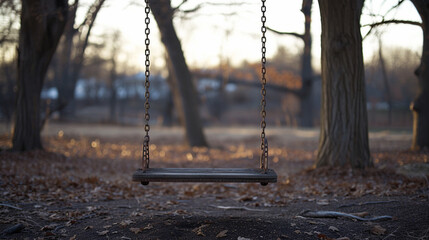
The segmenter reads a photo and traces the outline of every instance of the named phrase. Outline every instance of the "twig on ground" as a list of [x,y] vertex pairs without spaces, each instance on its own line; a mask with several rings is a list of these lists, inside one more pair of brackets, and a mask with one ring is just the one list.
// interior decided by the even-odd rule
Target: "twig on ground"
[[210,205],[211,207],[227,210],[238,210],[253,211],[257,211],[261,212],[264,211],[268,211],[265,209],[254,209],[246,207],[242,207],[228,206],[220,206]]
[[342,208],[354,206],[362,206],[366,205],[383,204],[385,203],[400,202],[396,200],[390,200],[388,201],[373,201],[361,203],[357,203],[347,204],[339,206],[339,208]]
[[22,210],[23,209],[9,204],[1,203],[0,202],[0,206],[8,207],[14,209],[18,210]]
[[350,214],[341,212],[331,211],[315,211],[307,210],[303,212],[300,215],[304,217],[317,218],[334,218],[343,217],[357,220],[362,221],[374,221],[385,220],[389,220],[393,219],[392,217],[387,215],[383,216],[378,216],[370,218],[364,218],[360,217]]
[[20,223],[18,224],[17,224],[4,230],[1,234],[1,236],[16,233],[24,229],[26,227],[22,224]]

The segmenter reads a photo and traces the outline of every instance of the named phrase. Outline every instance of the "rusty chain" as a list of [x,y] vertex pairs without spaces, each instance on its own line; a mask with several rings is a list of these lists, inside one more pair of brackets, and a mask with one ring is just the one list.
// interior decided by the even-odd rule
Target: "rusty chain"
[[262,16],[261,17],[261,21],[262,25],[261,30],[262,35],[261,40],[262,46],[261,50],[262,54],[261,61],[261,85],[262,83],[261,94],[262,95],[261,104],[261,149],[260,168],[266,172],[268,167],[268,144],[265,133],[266,123],[265,119],[266,115],[266,85],[267,80],[266,79],[266,40],[266,33],[267,29],[265,25],[266,19],[265,12],[266,14],[266,8],[265,4],[266,0],[261,0],[262,4],[261,9]]
[[150,48],[149,50],[150,41],[149,37],[150,31],[149,25],[150,21],[149,14],[150,13],[149,0],[145,0],[146,5],[145,8],[145,37],[146,35],[145,42],[146,47],[145,50],[145,68],[146,66],[145,75],[145,105],[144,103],[145,111],[144,117],[145,121],[145,125],[144,128],[146,133],[144,139],[143,148],[142,165],[142,169],[145,170],[149,167],[150,158],[149,157],[149,145],[150,141],[149,132],[150,128],[149,123],[150,117],[149,110],[150,106],[149,99],[150,95],[149,90],[150,84],[149,80],[150,74]]

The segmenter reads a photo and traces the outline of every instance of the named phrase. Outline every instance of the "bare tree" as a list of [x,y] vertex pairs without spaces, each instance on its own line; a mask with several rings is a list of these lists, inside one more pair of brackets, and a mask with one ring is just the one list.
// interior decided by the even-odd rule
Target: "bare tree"
[[391,125],[392,123],[392,98],[390,89],[390,85],[388,77],[387,70],[383,54],[382,47],[382,42],[381,37],[382,36],[378,35],[379,49],[378,48],[379,60],[379,64],[381,69],[382,77],[384,85],[385,92],[385,96],[388,106],[388,124]]
[[79,0],[75,0],[69,9],[69,18],[66,27],[63,42],[61,46],[61,51],[58,52],[60,64],[60,77],[56,79],[56,83],[59,95],[58,107],[52,111],[58,111],[59,109],[62,118],[73,115],[74,111],[74,91],[84,63],[85,53],[89,43],[89,38],[97,16],[105,1],[106,0],[95,0],[89,8],[83,21],[77,28],[74,27],[75,23],[76,12],[79,6]]
[[181,101],[181,105],[183,108],[183,113],[187,142],[192,146],[208,146],[203,131],[202,124],[198,108],[198,95],[193,82],[192,77],[186,62],[181,45],[176,33],[173,23],[174,10],[171,6],[170,0],[160,0],[158,1],[152,1],[150,5],[161,34],[161,40],[165,46],[169,59],[170,59],[174,76],[173,80],[176,80],[177,85],[180,92]]
[[311,39],[311,9],[313,0],[303,0],[301,10],[304,15],[305,20],[304,25],[305,25],[305,29],[303,34],[292,32],[283,32],[268,28],[272,32],[283,35],[288,35],[296,37],[304,42],[304,47],[302,55],[301,65],[301,69],[302,87],[300,91],[296,91],[298,98],[299,96],[300,102],[299,125],[305,127],[313,127],[313,100],[312,95],[314,78],[313,80],[313,73],[311,51],[312,40]]
[[116,106],[117,96],[116,92],[115,85],[117,78],[117,60],[119,48],[120,38],[121,37],[120,33],[117,29],[116,32],[115,30],[111,39],[111,55],[110,62],[111,66],[109,77],[110,99],[109,103],[110,115],[110,121],[112,122],[116,122],[117,118],[116,117]]
[[416,149],[429,148],[429,68],[429,5],[429,0],[411,0],[418,12],[422,20],[423,40],[423,48],[421,56],[421,61],[420,65],[415,72],[419,79],[420,92],[416,99],[412,102],[411,108],[413,111],[414,120],[413,129],[413,136],[412,149]]
[[321,15],[322,33],[321,41],[322,49],[322,96],[321,125],[317,161],[317,166],[349,166],[357,168],[365,168],[373,165],[370,156],[368,138],[368,128],[364,74],[362,47],[362,39],[360,31],[360,18],[364,0],[345,0],[340,3],[335,0],[319,0],[320,11]]
[[46,0],[22,0],[21,19],[21,26],[19,35],[17,97],[16,113],[13,136],[13,150],[18,151],[23,151],[43,148],[40,136],[41,125],[40,118],[40,96],[46,72],[64,29],[67,20],[68,0],[62,0],[54,1]]

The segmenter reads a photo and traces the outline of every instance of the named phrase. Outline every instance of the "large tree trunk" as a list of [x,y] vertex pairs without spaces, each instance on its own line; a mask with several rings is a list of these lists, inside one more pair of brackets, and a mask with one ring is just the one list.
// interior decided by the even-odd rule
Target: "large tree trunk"
[[13,136],[13,150],[18,151],[23,151],[37,149],[42,149],[42,144],[40,136],[41,127],[40,116],[40,96],[47,69],[51,60],[64,29],[67,17],[68,0],[62,0],[52,1],[50,0],[22,0],[21,23],[19,41],[18,78],[17,105]]
[[421,59],[421,63],[419,67],[416,71],[416,75],[417,75],[419,79],[420,93],[414,101],[411,106],[413,113],[414,118],[413,135],[412,149],[418,150],[424,148],[429,148],[429,34],[429,0],[411,0],[419,13],[422,20],[423,36],[423,49]]
[[311,25],[311,14],[312,0],[303,0],[301,10],[305,17],[305,29],[303,37],[304,45],[304,49],[302,57],[301,76],[303,84],[301,93],[299,94],[301,105],[300,104],[299,122],[300,127],[313,127],[313,94],[312,96],[313,88],[313,75],[311,51],[312,42],[310,29]]
[[184,114],[183,114],[185,122],[186,137],[190,146],[207,146],[198,109],[198,95],[192,80],[192,76],[186,63],[179,39],[178,38],[173,23],[173,10],[171,7],[170,0],[160,0],[156,1],[151,1],[151,7],[152,11],[161,33],[161,39],[166,48],[169,57],[173,66],[173,73],[177,82],[177,86],[179,87]]
[[363,4],[363,0],[358,1],[352,0],[337,1],[333,0],[319,0],[322,28],[321,44],[322,48],[322,97],[321,120],[321,130],[319,142],[317,166],[349,166],[357,168],[363,168],[372,166],[372,161],[370,157],[368,139],[368,128],[363,58],[362,51],[362,38],[360,32],[360,17]]

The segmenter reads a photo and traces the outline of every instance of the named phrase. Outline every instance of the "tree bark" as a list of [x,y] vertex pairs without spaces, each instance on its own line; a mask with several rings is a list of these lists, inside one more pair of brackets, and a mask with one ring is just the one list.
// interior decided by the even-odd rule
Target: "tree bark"
[[18,67],[17,100],[16,114],[13,135],[13,150],[18,151],[24,151],[43,148],[40,136],[41,127],[40,114],[40,96],[46,72],[64,29],[67,18],[68,0],[62,0],[53,1],[47,0],[22,0],[21,21],[19,40]]
[[413,112],[414,123],[413,130],[412,150],[417,150],[425,148],[429,148],[429,34],[429,0],[412,0],[412,2],[416,8],[422,20],[423,38],[423,47],[420,66],[418,68],[415,72],[419,80],[420,91],[417,97],[411,105],[411,109]]
[[172,70],[179,88],[184,114],[185,126],[187,142],[191,146],[208,146],[204,135],[198,108],[198,95],[192,80],[192,77],[186,62],[181,46],[181,44],[177,36],[173,23],[173,10],[170,3],[170,0],[151,1],[151,8],[161,34],[161,40],[165,46],[169,57],[173,66]]
[[346,0],[342,1],[330,0],[319,0],[322,28],[321,44],[322,48],[322,93],[321,126],[317,160],[317,166],[350,166],[356,168],[365,168],[373,165],[369,150],[368,137],[368,122],[367,117],[363,59],[362,50],[362,39],[360,31],[360,17],[363,4],[363,0]]

